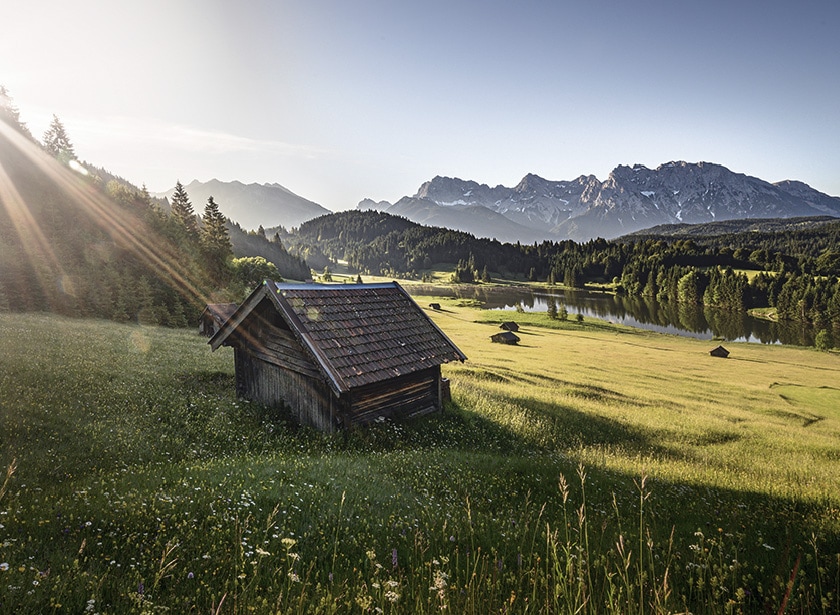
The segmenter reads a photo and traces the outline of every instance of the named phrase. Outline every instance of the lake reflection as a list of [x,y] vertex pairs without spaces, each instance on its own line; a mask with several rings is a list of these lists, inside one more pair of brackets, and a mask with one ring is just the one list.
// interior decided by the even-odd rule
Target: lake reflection
[[728,341],[741,341],[770,344],[813,345],[815,332],[811,326],[792,322],[777,323],[754,318],[745,313],[720,310],[705,307],[680,304],[661,304],[648,298],[619,296],[603,292],[577,290],[510,288],[486,287],[461,285],[456,287],[412,287],[412,294],[444,296],[478,300],[485,309],[514,311],[519,304],[527,311],[546,312],[548,298],[553,297],[559,306],[565,306],[572,318],[577,314],[644,329],[703,339],[721,338]]

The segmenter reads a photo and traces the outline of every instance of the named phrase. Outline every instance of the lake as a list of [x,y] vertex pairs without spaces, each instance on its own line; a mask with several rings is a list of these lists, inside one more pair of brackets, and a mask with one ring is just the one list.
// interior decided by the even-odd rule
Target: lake
[[814,345],[815,332],[812,326],[793,322],[778,323],[752,317],[742,312],[733,312],[700,306],[661,304],[647,298],[620,296],[605,292],[565,289],[532,289],[521,287],[489,287],[463,285],[459,286],[421,286],[411,287],[412,294],[428,296],[446,296],[479,301],[485,309],[515,311],[517,305],[530,312],[547,312],[547,302],[551,296],[559,306],[565,306],[571,320],[577,314],[643,329],[709,340],[715,338],[731,341],[771,344]]

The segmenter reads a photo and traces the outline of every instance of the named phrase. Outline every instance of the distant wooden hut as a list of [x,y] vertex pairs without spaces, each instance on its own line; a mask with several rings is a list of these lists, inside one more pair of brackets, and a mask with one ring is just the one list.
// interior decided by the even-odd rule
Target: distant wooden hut
[[517,344],[521,339],[511,331],[504,331],[490,336],[492,341],[496,343],[511,344]]
[[515,322],[511,321],[507,321],[502,323],[499,328],[507,331],[514,332],[519,332],[519,325]]
[[417,416],[440,409],[448,391],[447,383],[441,376],[441,364],[452,361],[465,361],[465,356],[397,283],[349,285],[283,284],[267,281],[254,291],[209,342],[213,351],[224,345],[234,348],[237,393],[241,396],[268,405],[286,405],[298,421],[326,431],[367,423],[381,417],[406,417]]
[[439,303],[430,303],[429,306],[431,309],[436,310],[436,311],[441,310],[441,304]]
[[238,306],[234,303],[222,303],[218,304],[208,304],[203,311],[200,317],[199,324],[199,333],[208,337],[212,337],[226,320],[234,313]]
[[720,345],[710,351],[710,355],[714,357],[726,358],[729,356],[730,352],[722,346]]

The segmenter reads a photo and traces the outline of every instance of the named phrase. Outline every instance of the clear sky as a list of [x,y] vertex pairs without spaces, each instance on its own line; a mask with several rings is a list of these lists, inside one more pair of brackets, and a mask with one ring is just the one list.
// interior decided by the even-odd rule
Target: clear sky
[[0,6],[0,77],[34,135],[40,139],[54,113],[63,121],[79,157],[156,192],[193,179],[277,183],[332,210],[352,209],[362,198],[397,200],[437,174],[512,187],[529,171],[556,181],[592,173],[602,180],[619,164],[655,166],[673,160],[708,161],[773,182],[795,178],[833,196],[840,196],[840,1],[836,0],[553,0],[535,1],[383,0],[25,0]]

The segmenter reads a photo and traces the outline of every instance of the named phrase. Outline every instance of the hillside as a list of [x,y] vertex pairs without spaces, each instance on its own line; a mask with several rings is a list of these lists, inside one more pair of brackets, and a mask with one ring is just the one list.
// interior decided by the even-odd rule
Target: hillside
[[68,165],[50,155],[34,140],[0,119],[0,167],[3,171],[0,191],[0,308],[18,311],[51,311],[62,314],[152,322],[186,326],[212,294],[212,282],[201,260],[181,246],[174,236],[167,233],[166,226],[147,194],[114,180],[105,183],[78,163]]
[[279,276],[294,280],[307,280],[311,275],[303,260],[288,253],[278,238],[244,230],[237,224],[227,220],[226,231],[230,244],[222,256],[221,275],[211,270],[212,259],[202,242],[203,225],[200,208],[188,229],[163,208],[164,203],[107,170],[73,159],[67,162],[50,155],[13,117],[0,116],[0,311],[49,311],[61,314],[176,326],[193,326],[206,303],[221,299],[237,300],[252,280],[236,280],[229,257],[263,257],[276,266]]
[[659,225],[641,230],[619,237],[618,241],[663,238],[698,238],[748,233],[782,233],[817,229],[838,222],[838,217],[822,216],[799,218],[739,219],[693,224],[686,223]]
[[24,615],[49,611],[84,612],[90,604],[100,612],[360,612],[359,600],[393,614],[468,613],[593,613],[662,612],[780,612],[790,572],[796,569],[795,590],[786,597],[791,612],[837,612],[840,535],[836,515],[840,491],[838,390],[824,383],[840,381],[837,357],[797,348],[734,344],[728,360],[708,356],[709,343],[589,323],[540,327],[535,314],[523,327],[520,347],[488,343],[499,323],[475,321],[482,315],[442,298],[442,310],[427,313],[471,360],[443,368],[452,385],[453,402],[445,411],[408,423],[387,422],[334,438],[293,426],[284,412],[237,400],[231,348],[212,353],[194,332],[38,315],[9,315],[0,322],[0,471],[17,467],[0,486],[0,611]]
[[438,264],[450,265],[463,261],[475,260],[495,271],[516,277],[522,270],[527,271],[537,259],[515,244],[504,244],[464,232],[438,227],[423,226],[406,218],[374,210],[352,210],[323,216],[302,224],[298,231],[285,237],[293,252],[314,252],[334,261],[345,260],[353,270],[380,275],[402,275],[422,269],[428,269]]
[[59,122],[64,150],[56,151],[37,141],[20,121],[18,113],[4,89],[0,101],[0,311],[48,311],[61,314],[176,326],[193,326],[206,303],[221,300],[238,300],[252,280],[239,279],[231,257],[264,257],[276,265],[280,276],[300,280],[309,278],[309,270],[301,259],[288,253],[278,238],[243,231],[237,224],[220,220],[212,238],[202,202],[182,218],[169,212],[169,205],[103,168],[77,160],[68,136]]

